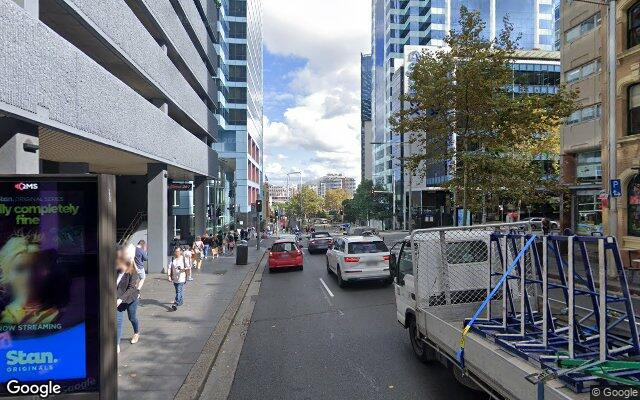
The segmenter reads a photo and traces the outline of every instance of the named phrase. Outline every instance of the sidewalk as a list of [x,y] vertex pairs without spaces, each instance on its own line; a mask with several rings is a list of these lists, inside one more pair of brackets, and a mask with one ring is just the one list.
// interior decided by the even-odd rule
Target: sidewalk
[[129,341],[133,333],[131,325],[125,315],[121,348],[118,360],[118,400],[173,399],[201,352],[205,344],[247,273],[255,262],[259,261],[265,249],[256,250],[254,240],[249,248],[249,265],[239,266],[235,265],[235,257],[222,257],[215,260],[207,259],[203,265],[203,269],[194,271],[194,281],[188,282],[185,287],[185,305],[175,312],[171,310],[170,305],[174,298],[174,288],[164,274],[149,274],[142,289],[142,296],[138,310],[138,317],[140,324],[140,341],[133,346]]

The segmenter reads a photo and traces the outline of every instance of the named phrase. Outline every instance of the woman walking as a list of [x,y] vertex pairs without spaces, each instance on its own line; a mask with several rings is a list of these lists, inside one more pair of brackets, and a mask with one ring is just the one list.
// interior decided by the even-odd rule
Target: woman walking
[[117,352],[120,353],[120,342],[122,334],[122,327],[125,310],[132,325],[134,332],[131,342],[133,344],[137,343],[139,339],[139,325],[137,317],[137,310],[139,299],[139,291],[138,287],[140,279],[136,270],[134,258],[135,256],[135,249],[131,244],[126,248],[119,251],[116,265],[117,273],[117,297],[116,304],[117,310],[116,314],[117,330]]
[[204,256],[204,242],[203,242],[201,237],[197,235],[192,247],[195,258],[195,266],[197,269],[201,269]]
[[188,265],[185,258],[182,253],[182,250],[178,247],[175,248],[173,257],[168,267],[168,280],[173,283],[175,290],[175,299],[172,308],[175,312],[181,305],[182,307],[184,301],[183,299],[184,287],[186,280],[186,272]]

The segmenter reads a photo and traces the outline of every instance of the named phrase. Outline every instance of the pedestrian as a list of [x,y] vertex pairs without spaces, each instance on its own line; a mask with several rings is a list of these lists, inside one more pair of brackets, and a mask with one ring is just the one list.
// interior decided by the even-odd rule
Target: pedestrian
[[182,247],[182,254],[185,260],[186,269],[187,281],[193,281],[192,268],[193,267],[195,263],[194,259],[194,255],[190,247],[186,245]]
[[117,301],[116,299],[117,347],[117,353],[120,353],[120,342],[122,335],[122,327],[125,311],[127,312],[128,318],[132,325],[134,332],[131,342],[133,344],[137,343],[139,339],[139,325],[137,317],[137,308],[139,300],[139,277],[136,268],[134,259],[135,255],[135,250],[131,244],[127,248],[119,250],[116,264],[117,274],[116,287]]
[[201,237],[197,235],[192,247],[194,255],[195,264],[194,264],[197,269],[201,269],[204,255],[204,242],[203,242]]
[[228,235],[227,236],[227,244],[229,252],[232,256],[234,254],[235,244],[235,239],[234,234],[230,231]]
[[147,251],[147,246],[145,240],[140,240],[137,245],[135,249],[135,256],[134,260],[136,269],[140,279],[138,286],[138,288],[140,291],[142,287],[146,278],[146,273],[144,263],[148,260]]
[[541,222],[542,227],[543,235],[548,235],[550,232],[550,221],[548,218],[544,217]]
[[212,245],[211,238],[206,231],[202,236],[202,240],[204,245],[204,257],[205,261],[209,256]]
[[175,299],[172,305],[172,308],[175,312],[184,302],[184,285],[186,281],[186,271],[188,266],[180,248],[176,247],[171,261],[168,267],[168,280],[173,283],[175,291]]

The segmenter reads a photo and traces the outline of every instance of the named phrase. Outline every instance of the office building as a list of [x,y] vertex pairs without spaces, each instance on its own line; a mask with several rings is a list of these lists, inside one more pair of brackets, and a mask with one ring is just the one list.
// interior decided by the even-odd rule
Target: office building
[[373,140],[372,131],[372,74],[373,70],[372,57],[370,54],[361,54],[361,93],[360,91],[361,100],[361,180],[372,179],[371,166],[372,168],[372,144]]
[[[562,81],[572,88],[580,91],[578,110],[571,115],[562,130],[561,152],[563,180],[570,190],[570,194],[565,196],[561,222],[564,227],[572,228],[578,234],[611,234],[617,237],[624,254],[625,264],[629,259],[625,253],[629,251],[640,251],[640,127],[637,121],[640,108],[640,79],[638,75],[640,52],[640,0],[621,0],[616,2],[617,19],[615,36],[616,49],[608,48],[608,9],[606,5],[578,2],[561,2],[561,33]],[[609,80],[608,53],[615,53],[616,61],[615,101],[616,109],[615,121],[611,121],[609,111]],[[611,162],[609,155],[609,140],[610,124],[615,130],[615,163]],[[610,170],[613,166],[612,177],[621,181],[619,197],[614,197],[610,185]],[[611,229],[610,217],[615,218],[615,229]]]
[[317,184],[318,192],[317,192],[319,196],[324,197],[329,190],[334,190],[341,189],[345,190],[348,194],[352,195],[355,191],[356,187],[356,182],[355,178],[351,177],[347,177],[340,173],[336,174],[329,174],[324,176],[319,179]]
[[[554,13],[552,0],[512,0],[492,1],[462,0],[438,0],[411,2],[395,0],[391,1],[372,0],[372,40],[373,74],[373,135],[376,143],[384,143],[374,145],[373,176],[375,183],[382,184],[390,191],[393,180],[392,159],[400,157],[399,146],[390,143],[399,139],[391,133],[388,121],[391,114],[391,99],[394,95],[392,87],[395,72],[406,56],[405,46],[411,45],[430,46],[443,46],[446,33],[453,29],[458,29],[459,13],[460,7],[464,5],[471,10],[478,10],[486,25],[484,33],[487,38],[494,38],[501,32],[503,19],[506,15],[514,26],[514,32],[520,35],[519,48],[528,49],[553,50],[555,29]],[[397,170],[395,176],[402,176]]]
[[219,85],[218,96],[219,111],[217,115],[219,126],[219,142],[213,145],[221,159],[227,162],[233,172],[228,178],[233,179],[231,191],[235,201],[230,205],[233,218],[240,226],[256,226],[258,217],[255,208],[256,200],[262,198],[263,168],[263,130],[262,126],[263,108],[263,97],[262,12],[262,0],[221,0],[221,6],[217,8],[217,24],[212,24],[219,39],[214,47],[221,61],[216,73],[216,81]]
[[[404,221],[409,220],[409,209],[412,214],[411,220],[415,221],[415,227],[426,227],[432,225],[451,224],[450,193],[444,186],[450,179],[449,171],[450,163],[437,161],[425,166],[424,175],[413,175],[404,169],[401,160],[417,150],[408,143],[408,137],[401,135],[394,135],[391,144],[386,148],[377,151],[387,150],[399,156],[388,156],[387,167],[393,171],[392,180],[395,184],[396,208],[404,220],[396,220],[397,226],[406,225]],[[516,50],[512,64],[514,83],[510,89],[516,95],[523,93],[544,94],[556,94],[560,84],[560,53],[555,51],[533,50]],[[392,114],[399,112],[407,106],[399,99],[411,89],[411,81],[405,71],[410,70],[424,51],[436,51],[438,46],[405,46],[405,58],[396,62],[391,87],[390,110]],[[549,157],[545,162],[558,162]]]

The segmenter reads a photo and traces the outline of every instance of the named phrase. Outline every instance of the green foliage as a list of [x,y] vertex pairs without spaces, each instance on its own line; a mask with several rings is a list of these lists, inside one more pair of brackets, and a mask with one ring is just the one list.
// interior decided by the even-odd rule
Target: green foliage
[[350,198],[350,196],[346,190],[342,189],[335,189],[331,190],[327,190],[324,199],[324,207],[326,211],[339,211],[342,207],[343,201]]
[[[561,87],[557,94],[513,94],[515,84],[512,66],[517,44],[511,39],[512,25],[505,18],[504,29],[495,40],[483,39],[482,34],[485,25],[478,12],[471,12],[461,7],[460,31],[451,33],[445,40],[447,46],[434,52],[424,51],[410,73],[413,84],[412,90],[402,98],[408,106],[394,115],[390,120],[394,134],[405,134],[405,140],[411,143],[412,151],[404,163],[415,174],[426,177],[433,165],[449,164],[449,173],[452,178],[446,185],[454,193],[457,204],[476,211],[495,204],[507,198],[513,202],[531,203],[541,201],[550,192],[558,193],[561,189],[557,179],[549,179],[558,171],[557,158],[559,151],[559,127],[576,107],[576,93]],[[542,168],[542,159],[552,160]]]
[[386,219],[392,214],[392,195],[389,193],[375,193],[386,191],[380,184],[375,186],[371,180],[363,180],[357,188],[353,198],[354,199],[343,201],[344,216],[345,222],[364,222],[370,219]]
[[301,219],[307,217],[324,217],[323,209],[324,201],[322,197],[318,196],[314,190],[307,186],[303,186],[301,193],[298,193],[293,196],[284,204],[284,208],[288,216]]

